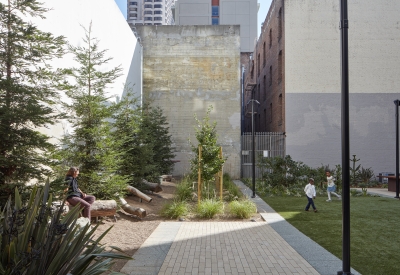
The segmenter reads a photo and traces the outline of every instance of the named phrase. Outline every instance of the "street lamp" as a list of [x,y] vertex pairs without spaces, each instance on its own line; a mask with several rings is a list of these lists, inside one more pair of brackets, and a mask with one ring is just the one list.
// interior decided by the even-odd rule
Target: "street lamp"
[[396,120],[396,194],[395,198],[399,198],[399,112],[400,100],[395,100],[394,102],[396,106],[396,110],[395,114]]
[[253,190],[252,198],[254,198],[256,197],[255,188],[255,136],[254,109],[254,103],[260,104],[259,103],[257,100],[253,99],[251,99],[250,101],[249,99],[248,105],[250,102],[252,103],[251,108],[252,129],[252,192]]
[[348,17],[347,0],[340,0],[340,29],[341,37],[340,35],[341,53],[341,73],[342,117],[341,123],[342,127],[341,133],[342,147],[342,165],[343,169],[342,174],[342,271],[337,272],[338,275],[347,275],[351,274],[350,269],[350,170],[349,172],[350,162],[349,125],[349,79],[348,46]]

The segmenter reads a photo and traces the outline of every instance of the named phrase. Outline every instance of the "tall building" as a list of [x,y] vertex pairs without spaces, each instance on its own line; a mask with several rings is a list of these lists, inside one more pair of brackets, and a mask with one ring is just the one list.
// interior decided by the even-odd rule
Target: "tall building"
[[127,0],[127,21],[131,28],[135,25],[173,25],[174,21],[171,8],[174,4],[176,0]]
[[175,4],[175,25],[240,25],[240,40],[241,52],[252,52],[257,38],[257,15],[258,7],[257,0],[177,0]]
[[[268,14],[264,21],[259,39],[246,70],[244,102],[248,102],[252,98],[259,101],[255,122],[255,132],[286,132],[286,153],[296,160],[312,166],[328,165],[332,168],[341,163],[341,58],[340,42],[341,32],[339,28],[340,14],[339,0],[311,0],[305,1],[273,0]],[[400,56],[398,48],[400,41],[400,31],[398,20],[400,5],[390,0],[348,1],[349,25],[349,71],[350,153],[360,159],[359,164],[365,168],[371,167],[377,174],[384,171],[395,172],[395,107],[394,100],[399,99],[400,83]],[[246,131],[250,131],[252,121],[248,121]]]

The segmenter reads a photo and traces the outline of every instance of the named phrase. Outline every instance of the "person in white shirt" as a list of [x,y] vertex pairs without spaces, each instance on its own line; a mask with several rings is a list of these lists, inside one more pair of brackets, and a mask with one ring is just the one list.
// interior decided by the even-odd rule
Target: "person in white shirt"
[[314,180],[315,179],[311,178],[309,179],[309,183],[305,186],[304,191],[306,194],[308,201],[308,203],[305,209],[305,211],[309,211],[311,205],[314,210],[314,212],[317,212],[317,210],[314,204],[313,198],[314,200],[316,196],[316,193],[314,184]]
[[327,182],[327,186],[328,200],[325,201],[330,202],[331,202],[331,193],[335,195],[340,201],[341,197],[341,196],[336,193],[336,184],[335,186],[333,175],[332,177],[330,171],[326,171]]

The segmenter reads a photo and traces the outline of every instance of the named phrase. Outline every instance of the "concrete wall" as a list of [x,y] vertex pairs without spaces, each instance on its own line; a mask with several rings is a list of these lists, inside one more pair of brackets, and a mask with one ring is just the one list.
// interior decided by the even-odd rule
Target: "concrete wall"
[[[241,52],[252,52],[257,38],[257,0],[219,0],[219,25],[240,25],[240,44]],[[178,0],[176,3],[175,25],[211,25],[212,23],[211,0]]]
[[[296,160],[300,160],[310,165],[318,166],[322,164],[333,166],[341,163],[341,102],[339,6],[340,2],[335,0],[314,0],[304,1],[284,0],[285,32],[285,77],[287,152]],[[348,1],[349,17],[350,121],[350,152],[361,159],[359,163],[365,168],[372,167],[375,172],[395,172],[395,107],[393,101],[400,98],[400,50],[400,32],[398,16],[400,9],[400,2],[388,0]]]
[[189,161],[192,157],[189,140],[196,145],[195,130],[196,122],[194,118],[195,113],[200,120],[205,116],[208,106],[213,105],[213,110],[209,120],[217,122],[218,143],[222,145],[224,156],[227,160],[223,170],[235,178],[240,177],[240,47],[239,26],[136,26],[143,44],[143,85],[144,100],[155,106],[160,106],[169,123],[170,131],[176,150],[176,159],[180,161],[175,165],[173,175],[182,175],[188,173],[190,167]]
[[[122,69],[122,75],[115,82],[106,89],[106,93],[114,99],[122,96],[125,84],[129,86],[136,97],[140,97],[142,92],[142,73],[141,62],[142,48],[126,22],[124,16],[120,11],[114,0],[104,0],[100,1],[90,0],[77,0],[61,1],[47,0],[43,2],[45,7],[52,9],[46,15],[46,19],[33,19],[41,30],[50,32],[56,35],[63,35],[70,44],[74,46],[83,45],[84,31],[82,26],[88,29],[92,21],[92,36],[99,40],[99,50],[107,50],[105,56],[114,58],[109,63],[104,66],[104,71],[120,65]],[[48,129],[42,129],[45,133],[56,138],[60,137],[65,131],[72,131],[66,121]],[[71,54],[67,54],[62,59],[54,61],[54,67],[66,68],[76,65]]]

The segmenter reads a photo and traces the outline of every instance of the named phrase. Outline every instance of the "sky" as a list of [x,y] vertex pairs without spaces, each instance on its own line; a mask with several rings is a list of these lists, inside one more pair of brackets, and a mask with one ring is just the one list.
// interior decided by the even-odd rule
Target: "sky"
[[[265,21],[264,20],[268,12],[272,0],[258,0],[258,2],[260,5],[260,7],[258,13],[258,37],[261,31],[261,23]],[[124,15],[126,19],[127,5],[127,0],[115,0],[121,11]]]

